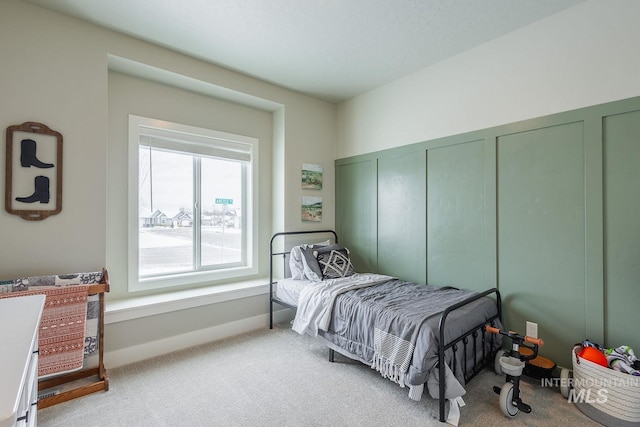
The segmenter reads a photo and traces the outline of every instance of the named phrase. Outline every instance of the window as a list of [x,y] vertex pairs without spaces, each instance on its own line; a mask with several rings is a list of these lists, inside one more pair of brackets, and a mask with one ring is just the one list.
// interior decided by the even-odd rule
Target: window
[[134,291],[170,286],[194,284],[221,279],[248,276],[257,272],[255,251],[257,231],[254,223],[257,168],[257,139],[130,115],[129,120],[130,143],[129,198],[130,207],[129,228],[129,289]]

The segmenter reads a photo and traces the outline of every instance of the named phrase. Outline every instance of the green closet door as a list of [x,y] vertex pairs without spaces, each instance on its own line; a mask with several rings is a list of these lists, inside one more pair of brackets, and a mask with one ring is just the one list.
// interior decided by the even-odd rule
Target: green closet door
[[470,290],[484,290],[489,286],[485,286],[485,202],[484,155],[483,140],[475,141],[428,150],[427,159],[427,191],[428,195],[427,230],[428,282],[433,285],[442,286],[449,285]]
[[[503,313],[507,328],[525,333],[525,320],[540,323],[538,335],[546,341],[540,353],[551,358],[559,364],[570,367],[571,345],[586,338],[585,277],[585,192],[583,123],[578,122],[497,137],[498,227],[498,279],[504,305]],[[558,322],[549,323],[547,319],[563,319]]]
[[410,152],[378,159],[378,272],[422,284],[426,282],[425,214],[426,208],[426,152],[422,150],[418,152]]
[[640,354],[640,335],[637,330],[640,323],[640,311],[638,307],[640,300],[640,111],[633,112],[604,118],[604,158],[605,194],[605,276],[606,285],[605,345],[612,347],[628,345],[635,349],[636,354]]
[[377,238],[376,215],[377,211],[376,184],[376,160],[366,160],[336,166],[336,219],[338,236],[341,244],[345,245],[350,251],[350,256],[357,272],[377,272],[376,257],[376,242]]

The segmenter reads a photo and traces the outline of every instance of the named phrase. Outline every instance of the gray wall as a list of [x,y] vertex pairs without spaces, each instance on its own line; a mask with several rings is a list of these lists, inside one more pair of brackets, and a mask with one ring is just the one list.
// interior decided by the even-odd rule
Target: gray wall
[[[174,290],[170,288],[153,291],[130,293],[124,284],[128,283],[128,221],[130,210],[128,195],[129,114],[221,131],[229,133],[258,138],[259,183],[267,183],[272,181],[272,146],[273,124],[272,113],[222,100],[117,72],[110,71],[108,80],[109,120],[109,163],[107,192],[108,202],[107,228],[109,232],[107,240],[107,254],[111,280],[119,284],[109,293],[109,298],[115,300]],[[257,190],[260,197],[260,204],[263,208],[256,219],[256,226],[261,233],[258,241],[260,253],[268,253],[267,243],[270,237],[272,186],[261,185]],[[263,277],[268,271],[268,258],[259,259],[259,269]]]
[[[268,325],[267,290],[236,301],[227,299],[205,305],[193,303],[179,291],[163,295],[160,300],[128,292],[126,245],[127,179],[126,137],[122,127],[127,114],[149,115],[181,122],[201,123],[234,133],[257,135],[265,145],[260,151],[260,257],[266,257],[270,234],[285,229],[333,228],[334,222],[334,172],[336,129],[336,106],[166,49],[17,0],[2,0],[0,4],[0,51],[7,65],[0,69],[1,129],[28,121],[40,122],[63,134],[64,142],[63,201],[61,214],[42,221],[28,221],[0,210],[0,230],[5,244],[0,246],[0,280],[18,277],[110,269],[112,292],[107,295],[107,322],[105,344],[107,368],[112,366],[109,352],[116,354],[118,363],[127,363],[211,339]],[[321,193],[325,210],[322,223],[302,223],[300,213],[300,199],[304,192],[299,183],[302,162],[324,165],[325,183]],[[260,259],[260,277],[268,276],[266,259]],[[133,70],[129,75],[116,72],[128,67]],[[4,186],[4,174],[0,174],[0,186]],[[0,165],[3,161],[4,150],[0,150]],[[133,79],[131,74],[148,80]]]
[[564,366],[570,366],[570,346],[587,338],[609,346],[625,344],[640,348],[640,341],[633,326],[640,322],[640,312],[633,307],[640,298],[640,171],[640,97],[435,140],[337,160],[336,165],[337,228],[342,242],[353,249],[355,268],[360,271],[375,271],[421,282],[479,290],[497,286],[502,294],[504,319],[507,328],[525,333],[525,320],[539,323],[539,335],[546,341],[541,353]]

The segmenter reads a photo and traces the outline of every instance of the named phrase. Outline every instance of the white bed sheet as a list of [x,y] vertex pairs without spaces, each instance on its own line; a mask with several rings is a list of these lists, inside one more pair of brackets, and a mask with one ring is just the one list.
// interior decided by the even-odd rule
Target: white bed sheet
[[307,280],[299,280],[288,278],[278,280],[276,287],[276,297],[286,303],[297,307],[300,294],[303,288],[314,282]]

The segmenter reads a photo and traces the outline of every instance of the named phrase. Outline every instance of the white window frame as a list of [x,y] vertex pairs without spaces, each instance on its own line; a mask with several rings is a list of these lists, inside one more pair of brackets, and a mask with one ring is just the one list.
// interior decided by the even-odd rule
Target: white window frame
[[[233,134],[133,115],[129,115],[128,174],[128,292],[142,291],[179,286],[202,285],[208,282],[214,284],[226,279],[248,278],[258,274],[258,223],[258,139],[251,137]],[[140,278],[139,273],[139,151],[141,139],[156,134],[162,134],[163,131],[182,135],[205,149],[213,149],[217,146],[224,147],[228,142],[246,144],[249,148],[250,158],[248,178],[246,188],[246,224],[245,228],[246,238],[246,265],[230,268],[195,271],[152,277]]]

